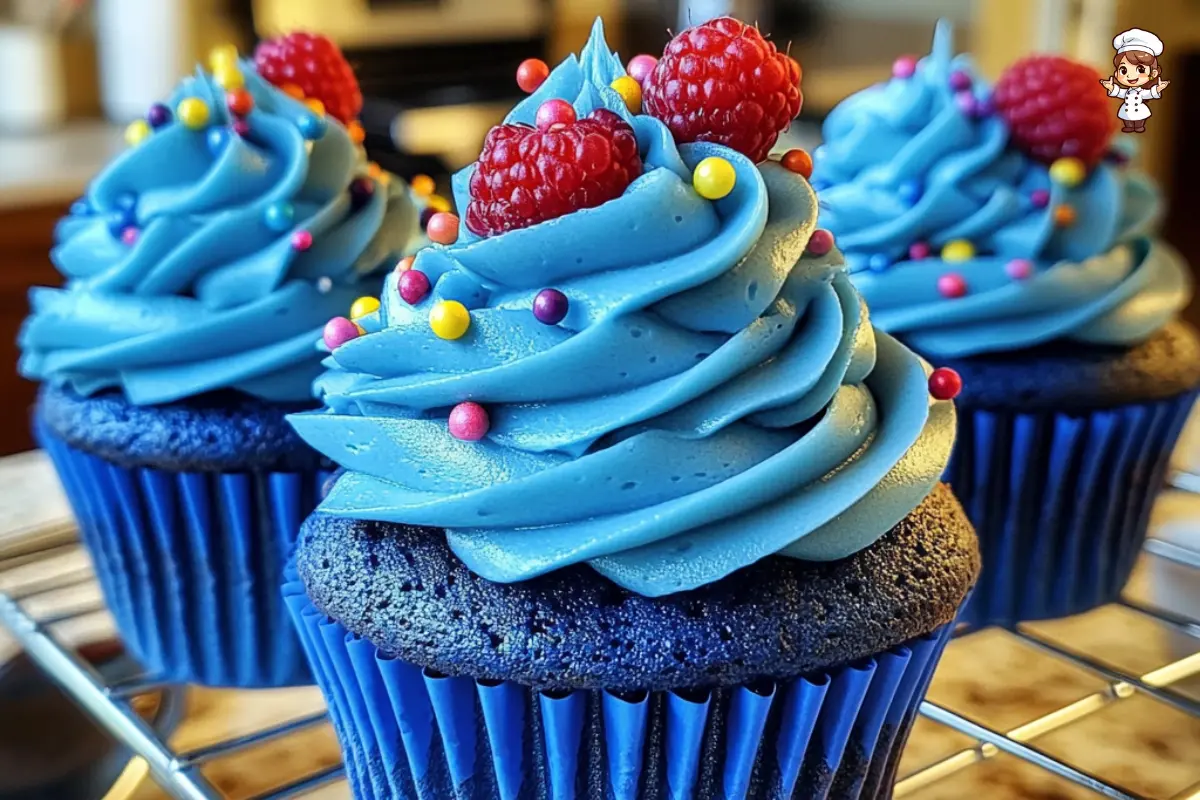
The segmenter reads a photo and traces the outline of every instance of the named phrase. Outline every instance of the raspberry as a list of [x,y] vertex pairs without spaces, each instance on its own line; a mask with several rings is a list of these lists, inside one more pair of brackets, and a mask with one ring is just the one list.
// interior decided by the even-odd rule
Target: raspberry
[[583,119],[543,131],[526,125],[504,124],[490,129],[469,185],[470,200],[465,215],[466,227],[477,235],[488,236],[530,226],[581,209],[598,206],[621,195],[643,169],[633,129],[614,112],[601,108]]
[[687,29],[672,40],[644,85],[643,109],[667,125],[677,142],[709,141],[724,144],[758,162],[765,160],[780,134],[799,113],[802,103],[800,65],[765,39],[757,29],[727,16]]
[[327,112],[346,125],[357,118],[363,106],[363,97],[357,80],[352,69],[337,45],[324,36],[297,32],[261,42],[255,50],[255,62],[260,75],[278,88],[291,84],[300,88],[306,98],[315,98],[323,104]]
[[1010,126],[1012,142],[1033,159],[1049,164],[1061,157],[1077,157],[1090,167],[1103,157],[1115,127],[1107,93],[1099,82],[1101,76],[1091,67],[1057,56],[1036,56],[1020,60],[1005,70],[995,87],[993,96],[995,107]]

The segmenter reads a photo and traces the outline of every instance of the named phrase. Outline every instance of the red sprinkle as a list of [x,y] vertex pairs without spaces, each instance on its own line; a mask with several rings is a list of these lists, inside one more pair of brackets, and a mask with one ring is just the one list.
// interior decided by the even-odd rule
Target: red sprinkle
[[785,168],[794,173],[802,175],[806,179],[810,179],[813,171],[813,162],[809,153],[802,149],[793,149],[786,152],[782,158],[781,163]]
[[956,398],[961,392],[963,385],[961,377],[955,370],[945,367],[934,369],[928,380],[929,392],[935,399],[944,401]]
[[305,230],[297,231],[293,234],[291,242],[293,249],[303,252],[309,249],[313,243],[313,237],[310,231]]
[[831,232],[825,229],[817,229],[813,231],[807,244],[807,251],[813,255],[820,256],[826,255],[834,247],[834,238]]
[[959,298],[967,294],[967,285],[963,276],[957,273],[946,273],[938,278],[937,285],[938,292],[943,296],[949,298]]
[[530,94],[538,90],[551,73],[548,66],[542,59],[530,58],[522,62],[517,69],[516,80],[519,87],[523,91]]

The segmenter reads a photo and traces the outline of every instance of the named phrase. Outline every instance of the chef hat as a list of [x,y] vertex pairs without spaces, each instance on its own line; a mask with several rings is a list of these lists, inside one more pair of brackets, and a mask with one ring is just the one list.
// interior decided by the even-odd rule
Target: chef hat
[[1154,34],[1138,28],[1134,28],[1126,31],[1116,36],[1113,41],[1113,46],[1118,54],[1130,51],[1143,51],[1157,57],[1162,54],[1164,47],[1160,38]]

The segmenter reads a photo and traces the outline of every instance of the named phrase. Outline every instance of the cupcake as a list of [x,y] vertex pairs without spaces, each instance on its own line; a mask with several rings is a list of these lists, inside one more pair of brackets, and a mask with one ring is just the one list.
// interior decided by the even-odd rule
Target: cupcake
[[[299,439],[286,423],[286,414],[314,406],[312,382],[321,371],[319,341],[328,318],[357,301],[357,314],[373,308],[385,268],[421,241],[418,207],[406,186],[365,161],[357,115],[362,97],[346,62],[327,39],[300,34],[262,44],[253,62],[225,49],[214,52],[212,73],[200,70],[127,130],[130,147],[103,170],[57,228],[52,260],[65,278],[65,289],[35,288],[20,338],[22,375],[43,384],[34,414],[35,435],[56,465],[120,632],[133,655],[158,679],[235,686],[274,686],[312,682],[278,589],[300,523],[316,504],[327,463]],[[286,71],[296,83],[276,85]]]
[[1126,583],[1145,536],[1148,516],[1171,450],[1200,384],[1200,343],[1195,330],[1177,318],[1191,296],[1190,273],[1177,252],[1155,235],[1162,199],[1152,182],[1127,165],[1128,152],[1111,140],[1116,114],[1094,70],[1058,57],[1032,57],[1010,67],[993,90],[976,76],[969,58],[953,56],[951,28],[940,23],[929,57],[897,59],[891,80],[848,98],[828,115],[814,173],[825,224],[846,256],[851,278],[871,309],[873,322],[934,363],[957,372],[962,381],[957,449],[945,476],[975,524],[984,558],[984,573],[963,618],[978,624],[1003,624],[1075,614],[1116,599]]
[[[303,439],[344,468],[297,542],[296,577],[284,590],[340,739],[355,796],[421,798],[889,797],[898,757],[948,631],[978,569],[977,541],[957,502],[939,480],[953,444],[954,404],[930,397],[928,368],[915,354],[874,329],[828,238],[816,232],[816,197],[803,175],[763,158],[800,105],[799,68],[751,27],[724,17],[680,34],[659,61],[639,55],[626,70],[607,47],[599,21],[581,56],[568,58],[487,137],[481,157],[454,182],[463,218],[429,223],[433,244],[385,283],[379,310],[359,320],[364,332],[333,350],[321,387],[326,408],[290,418]],[[804,172],[806,155],[794,152],[785,161]],[[720,55],[728,47],[741,53],[736,65]]]

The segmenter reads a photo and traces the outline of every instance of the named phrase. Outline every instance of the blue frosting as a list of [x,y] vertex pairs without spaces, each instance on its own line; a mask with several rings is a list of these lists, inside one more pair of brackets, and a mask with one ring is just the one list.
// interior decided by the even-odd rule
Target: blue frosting
[[[967,57],[953,55],[951,28],[944,22],[937,27],[932,53],[920,62],[912,78],[895,78],[848,98],[831,112],[824,126],[824,143],[816,153],[813,183],[821,187],[822,223],[835,234],[856,283],[872,310],[874,323],[927,355],[945,357],[1018,349],[1057,339],[1116,345],[1140,343],[1164,326],[1189,301],[1191,289],[1189,274],[1177,252],[1152,236],[1162,207],[1157,191],[1144,176],[1106,162],[1098,165],[1073,189],[1051,181],[1048,168],[1009,146],[1009,130],[1000,115],[975,116],[962,111],[949,82],[952,71],[970,74],[976,99],[987,104],[987,90]],[[977,256],[957,264],[941,260],[940,246],[958,238],[972,242]],[[966,280],[966,296],[946,298],[937,291],[939,277],[956,272]],[[1033,275],[1020,281],[1009,276],[1005,266],[1016,258],[1032,261]],[[1076,224],[1056,227],[1053,210],[1065,202],[1076,210]],[[910,260],[910,246],[923,241],[932,247],[932,257]],[[1049,204],[1040,207],[1030,198],[1038,191],[1049,192]]]
[[[836,251],[817,258],[805,249],[816,222],[816,198],[807,182],[773,163],[757,166],[727,147],[700,143],[677,147],[664,125],[649,116],[631,116],[608,84],[623,71],[598,25],[580,59],[570,58],[508,120],[531,121],[537,105],[554,96],[573,101],[580,117],[601,106],[625,115],[636,132],[646,171],[616,201],[484,240],[464,232],[459,243],[423,249],[414,264],[436,284],[431,296],[413,308],[398,296],[394,275],[385,284],[380,311],[361,321],[367,333],[335,350],[320,385],[328,408],[290,418],[303,439],[347,469],[320,507],[330,514],[445,528],[453,551],[476,573],[496,582],[517,581],[585,562],[620,585],[645,595],[664,595],[705,585],[774,553],[814,560],[840,559],[873,543],[929,495],[948,459],[954,431],[954,406],[929,399],[926,364],[892,339],[876,334]],[[692,167],[710,154],[730,160],[738,175],[733,193],[713,203],[691,187]],[[447,430],[449,408],[467,399],[481,403],[490,411],[491,429],[481,442],[458,441]],[[457,299],[471,310],[471,329],[458,341],[439,340],[428,324],[429,309],[441,299]],[[530,310],[536,293],[553,286],[570,298],[570,312],[559,326],[541,324]],[[459,208],[465,207],[469,171],[456,179]]]
[[[308,108],[260,78],[248,62],[241,65],[254,105],[246,138],[232,134],[221,88],[204,71],[183,81],[169,101],[171,109],[190,96],[204,100],[211,110],[210,127],[195,131],[177,121],[157,130],[138,146],[121,154],[91,183],[86,196],[59,225],[52,260],[68,281],[65,289],[37,288],[31,292],[32,313],[20,335],[22,375],[88,394],[119,387],[134,404],[160,404],[227,387],[271,402],[310,399],[312,382],[320,372],[321,354],[315,344],[327,319],[344,312],[358,295],[377,292],[380,282],[370,274],[420,243],[419,213],[402,181],[372,181],[374,193],[355,202],[347,188],[366,171],[365,157],[339,122],[316,118]],[[295,231],[311,232],[312,246],[302,253],[291,245]],[[130,225],[141,231],[133,245],[123,242],[121,231]]]

